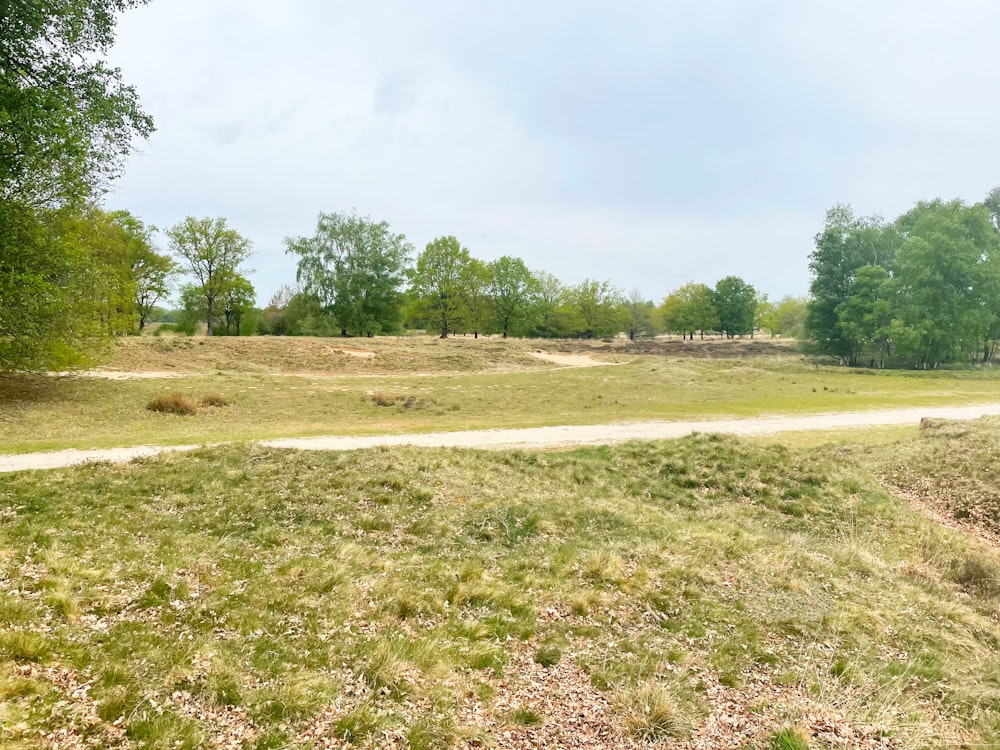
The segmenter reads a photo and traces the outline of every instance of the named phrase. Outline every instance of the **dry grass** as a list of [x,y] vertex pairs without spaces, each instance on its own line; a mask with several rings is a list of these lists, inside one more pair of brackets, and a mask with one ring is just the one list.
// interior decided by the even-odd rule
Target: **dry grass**
[[170,414],[184,416],[190,416],[196,414],[198,410],[199,402],[196,398],[175,392],[168,395],[160,396],[151,399],[147,404],[146,409],[153,412]]
[[[862,468],[871,446],[801,450],[704,435],[674,442],[552,453],[392,450],[339,454],[296,453],[236,447],[145,460],[126,466],[90,466],[50,473],[9,475],[0,486],[0,697],[5,742],[21,748],[50,748],[53,735],[104,746],[342,747],[345,736],[355,747],[640,748],[762,747],[791,726],[812,746],[905,749],[996,742],[1000,722],[997,598],[980,581],[1000,560],[998,552],[924,519],[881,488]],[[973,424],[963,443],[974,445],[991,429]],[[902,446],[886,446],[880,455],[891,459]],[[955,564],[978,559],[977,570]]]
[[[806,413],[883,407],[981,402],[1000,399],[1000,382],[992,371],[904,373],[868,373],[810,365],[796,355],[709,357],[673,356],[679,341],[642,344],[451,339],[445,341],[372,339],[369,346],[381,348],[373,360],[346,355],[344,371],[330,360],[327,372],[292,375],[265,371],[282,363],[291,369],[309,363],[311,347],[336,345],[325,339],[220,338],[216,339],[170,339],[183,348],[168,351],[177,370],[204,368],[201,374],[186,374],[182,380],[116,380],[0,376],[0,451],[13,452],[66,448],[99,448],[119,445],[216,442],[325,434],[365,434],[439,431],[572,424]],[[227,409],[202,410],[197,419],[167,421],[143,409],[144,403],[177,390],[189,393],[215,393],[231,404]],[[543,363],[531,353],[539,347],[575,349],[590,357],[626,363],[605,367],[566,368]],[[160,339],[130,339],[121,346],[154,369],[167,367],[147,350]],[[264,368],[262,373],[213,370],[210,361],[224,354],[235,364]],[[707,342],[701,347],[731,345],[730,354],[751,352],[750,342]]]

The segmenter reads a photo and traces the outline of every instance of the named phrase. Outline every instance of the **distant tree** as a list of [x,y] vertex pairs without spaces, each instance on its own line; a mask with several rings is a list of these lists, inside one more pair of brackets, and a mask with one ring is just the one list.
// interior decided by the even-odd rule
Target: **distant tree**
[[494,311],[490,294],[490,288],[492,280],[491,269],[489,265],[472,257],[465,271],[463,287],[466,314],[464,327],[474,333],[476,339],[480,332],[489,331],[495,320]]
[[444,236],[431,241],[418,257],[410,278],[411,291],[419,315],[427,319],[440,334],[440,338],[447,338],[449,334],[461,329],[469,314],[467,302],[467,286],[474,271],[473,261],[467,248],[463,247],[454,236]]
[[882,367],[892,352],[892,285],[888,272],[881,266],[867,265],[856,271],[851,294],[837,309],[838,321],[844,340],[858,342],[859,350],[851,357],[856,361],[866,349],[876,355],[872,358]]
[[802,339],[805,333],[804,324],[809,297],[786,295],[774,305],[771,319],[774,330],[779,335]]
[[489,293],[494,312],[495,318],[504,338],[508,336],[511,326],[522,322],[529,316],[532,299],[538,288],[538,282],[521,259],[508,256],[504,256],[489,264]]
[[566,297],[567,306],[573,313],[578,334],[585,338],[610,336],[618,333],[623,327],[620,308],[623,301],[623,294],[609,282],[587,279],[579,284],[568,289]]
[[316,295],[339,322],[342,334],[367,335],[400,329],[403,303],[402,288],[413,247],[402,234],[393,234],[386,221],[377,222],[353,213],[320,213],[315,234],[311,237],[286,238],[286,252],[299,256],[297,278],[305,290]]
[[542,271],[534,273],[536,286],[529,303],[530,313],[536,333],[544,337],[552,337],[564,335],[566,331],[565,323],[560,311],[565,303],[567,291],[564,285],[555,275]]
[[756,312],[756,290],[739,277],[733,276],[728,276],[718,282],[713,294],[713,300],[718,313],[720,330],[729,338],[739,335],[753,334]]
[[299,290],[287,284],[282,284],[270,297],[267,308],[276,311],[280,311],[284,309]]
[[682,338],[689,336],[692,340],[696,331],[703,340],[705,332],[718,329],[719,319],[712,290],[707,285],[696,283],[689,283],[677,289],[667,297],[659,308],[665,330],[675,333],[682,333]]
[[897,292],[895,314],[909,333],[904,344],[896,350],[918,367],[936,367],[939,363],[978,356],[994,324],[997,308],[997,259],[1000,254],[1000,237],[992,225],[989,209],[984,205],[970,206],[959,200],[947,202],[937,200],[919,203],[896,221],[904,239],[896,257],[893,280]]
[[196,219],[190,216],[165,232],[172,250],[186,265],[188,271],[197,281],[196,287],[204,300],[204,310],[208,336],[212,335],[217,312],[217,303],[224,294],[230,281],[239,274],[239,267],[252,253],[250,241],[228,226],[224,218],[210,218]]
[[227,334],[241,336],[241,321],[253,311],[256,297],[254,288],[249,280],[237,274],[232,277],[225,286],[222,298],[224,314],[224,323]]
[[172,258],[157,251],[153,238],[155,230],[127,211],[116,211],[110,214],[110,219],[120,232],[125,245],[133,286],[133,303],[132,307],[136,326],[140,332],[144,329],[157,303],[166,298],[170,291],[170,281],[177,272],[177,265]]
[[813,276],[810,288],[810,299],[805,322],[806,333],[815,340],[821,352],[839,357],[856,365],[863,343],[847,337],[847,330],[839,325],[838,307],[850,297],[857,270],[868,265],[880,266],[888,270],[892,268],[901,238],[896,228],[885,223],[880,217],[856,217],[850,206],[839,204],[828,210],[824,230],[815,237],[815,248],[810,257],[809,266]]
[[653,319],[654,306],[652,302],[645,300],[638,289],[632,289],[623,302],[620,316],[624,323],[625,331],[631,341],[647,336],[655,334]]

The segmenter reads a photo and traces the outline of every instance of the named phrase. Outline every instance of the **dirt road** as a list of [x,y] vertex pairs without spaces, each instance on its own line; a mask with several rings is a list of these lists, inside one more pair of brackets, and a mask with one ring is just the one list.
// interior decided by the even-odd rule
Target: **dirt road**
[[[761,435],[795,431],[829,430],[897,425],[918,425],[922,417],[964,420],[1000,414],[1000,402],[967,406],[949,407],[920,407],[790,416],[770,416],[754,418],[667,422],[659,421],[590,425],[571,425],[528,428],[366,436],[331,436],[267,440],[259,443],[266,447],[308,450],[353,450],[381,446],[407,445],[422,447],[449,447],[491,449],[512,448],[543,448],[615,443],[631,440],[650,440],[679,438],[695,432],[712,432],[739,435]],[[193,450],[199,445],[177,446],[138,446],[106,449],[57,451],[38,453],[0,455],[0,473],[16,471],[59,468],[90,462],[124,462],[161,453]]]

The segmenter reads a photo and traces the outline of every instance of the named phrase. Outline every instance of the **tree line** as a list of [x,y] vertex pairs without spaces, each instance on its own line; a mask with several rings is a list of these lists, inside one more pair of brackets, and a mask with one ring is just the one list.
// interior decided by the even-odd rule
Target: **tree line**
[[805,330],[821,352],[837,357],[846,364],[882,367],[889,365],[930,368],[949,363],[993,361],[1000,341],[1000,188],[995,189],[981,202],[970,205],[961,200],[920,202],[890,223],[877,216],[857,216],[849,206],[839,204],[828,211],[823,231],[817,235],[810,259],[812,278]]

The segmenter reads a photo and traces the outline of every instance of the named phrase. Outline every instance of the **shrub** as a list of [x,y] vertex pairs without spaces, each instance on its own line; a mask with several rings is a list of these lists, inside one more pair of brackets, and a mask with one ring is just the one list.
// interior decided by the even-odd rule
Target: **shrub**
[[197,412],[198,404],[196,400],[191,397],[178,393],[174,393],[169,395],[156,397],[147,404],[147,409],[156,412],[180,415],[193,415]]
[[204,394],[201,398],[200,401],[201,406],[210,407],[224,407],[229,405],[229,402],[221,394],[213,392],[213,393]]

